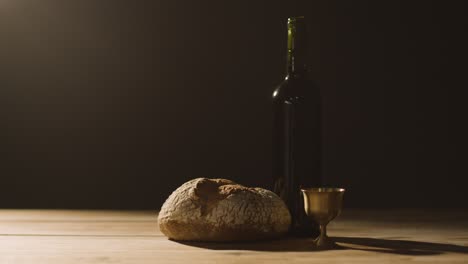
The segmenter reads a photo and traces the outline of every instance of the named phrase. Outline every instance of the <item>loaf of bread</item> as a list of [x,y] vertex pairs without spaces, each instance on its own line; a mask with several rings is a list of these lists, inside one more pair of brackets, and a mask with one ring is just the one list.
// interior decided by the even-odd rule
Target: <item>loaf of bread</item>
[[161,232],[171,239],[187,241],[231,241],[267,239],[277,237],[287,233],[291,220],[291,216],[284,202],[275,194],[271,191],[259,188],[248,188],[225,179],[217,179],[197,178],[185,183],[173,192],[164,203],[158,217],[158,222]]

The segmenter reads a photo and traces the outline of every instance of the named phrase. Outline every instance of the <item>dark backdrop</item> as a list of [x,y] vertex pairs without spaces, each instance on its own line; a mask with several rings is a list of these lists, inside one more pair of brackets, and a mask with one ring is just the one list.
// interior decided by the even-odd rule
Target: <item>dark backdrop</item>
[[192,1],[172,0],[150,1],[7,0],[0,3],[0,207],[79,208],[158,208],[173,189],[189,179],[197,177],[226,177],[247,185],[262,185],[271,181],[270,98],[274,86],[282,80],[285,69],[286,17],[305,14],[309,23],[310,63],[313,78],[322,90],[324,105],[324,177],[327,183],[347,187],[346,204],[351,207],[467,207],[464,136],[467,111],[461,91],[466,88],[466,15],[463,1],[267,1]]

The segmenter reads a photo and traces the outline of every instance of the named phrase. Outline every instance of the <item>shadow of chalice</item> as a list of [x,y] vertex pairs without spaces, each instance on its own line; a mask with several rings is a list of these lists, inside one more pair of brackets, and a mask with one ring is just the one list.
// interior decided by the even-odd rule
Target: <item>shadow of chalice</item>
[[326,228],[329,222],[331,221],[341,213],[342,207],[342,202],[345,189],[339,188],[306,188],[301,190],[303,194],[305,211],[307,216],[319,224],[320,228],[320,236],[314,241],[315,245],[318,249],[328,249],[335,248],[336,246],[335,242],[327,236]]

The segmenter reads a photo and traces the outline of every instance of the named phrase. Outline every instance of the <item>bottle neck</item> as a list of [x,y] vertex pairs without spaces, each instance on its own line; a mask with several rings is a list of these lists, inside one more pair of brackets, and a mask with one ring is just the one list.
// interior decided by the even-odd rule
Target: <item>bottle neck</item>
[[303,17],[296,17],[294,18],[289,18],[287,26],[288,30],[287,55],[287,73],[289,76],[294,75],[301,75],[306,73],[307,69],[306,57],[307,45],[306,40],[307,38],[305,22]]

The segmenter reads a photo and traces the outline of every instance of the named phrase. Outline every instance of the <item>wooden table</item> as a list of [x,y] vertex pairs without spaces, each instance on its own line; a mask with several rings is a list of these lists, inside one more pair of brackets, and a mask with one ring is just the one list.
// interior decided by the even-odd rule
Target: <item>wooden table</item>
[[15,210],[0,210],[0,264],[19,263],[46,263],[50,264],[83,263],[223,263],[361,263],[468,263],[468,213],[461,211],[399,210],[366,211],[354,210],[347,210],[329,226],[329,235],[334,237],[343,248],[329,251],[317,251],[312,248],[310,239],[284,239],[266,242],[225,244],[195,243],[180,243],[168,240],[159,232],[156,222],[156,212],[126,211]]

